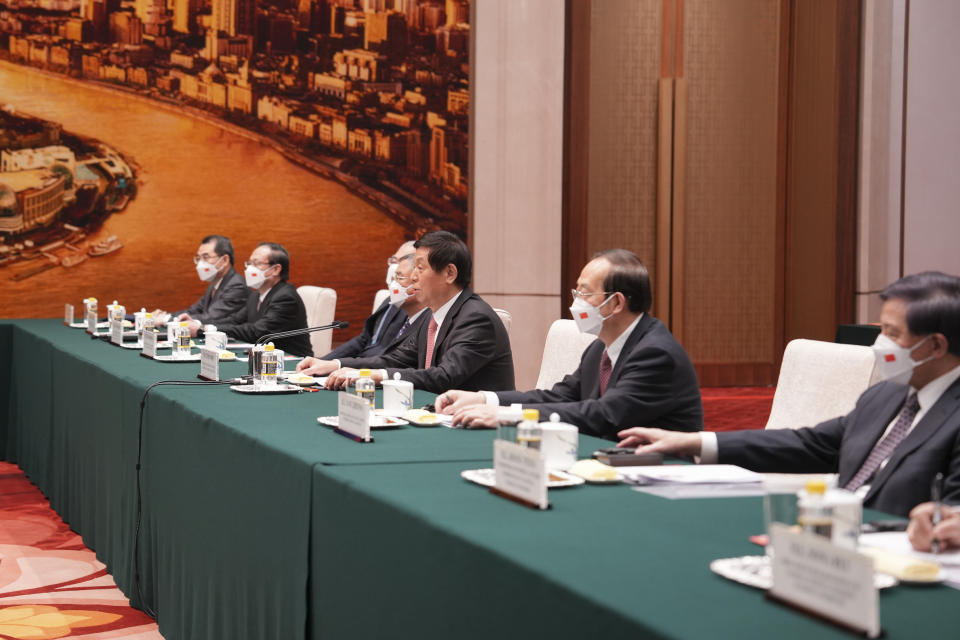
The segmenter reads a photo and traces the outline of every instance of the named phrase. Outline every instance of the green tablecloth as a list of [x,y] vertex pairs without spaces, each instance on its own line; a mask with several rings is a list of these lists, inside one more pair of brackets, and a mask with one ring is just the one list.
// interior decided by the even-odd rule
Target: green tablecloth
[[[531,630],[539,637],[611,632],[682,638],[711,637],[830,636],[833,629],[764,601],[760,593],[713,576],[706,567],[713,558],[758,553],[745,539],[762,528],[758,499],[672,502],[630,492],[626,487],[586,487],[550,493],[555,509],[541,514],[500,499],[458,478],[460,470],[490,466],[493,432],[408,427],[376,432],[375,444],[358,444],[316,424],[316,417],[336,413],[336,395],[328,392],[250,398],[219,387],[160,387],[150,394],[145,415],[143,447],[143,524],[140,554],[145,598],[158,612],[159,627],[168,640],[418,637],[479,637],[491,633],[518,635],[513,629]],[[0,452],[23,468],[59,512],[108,566],[120,587],[134,602],[132,548],[136,503],[137,415],[145,387],[161,379],[195,379],[199,365],[153,362],[50,320],[0,321]],[[921,637],[956,621],[960,595],[952,589],[900,587],[881,596],[883,622],[892,637]],[[605,442],[581,436],[581,456]],[[246,365],[225,362],[221,373],[239,375]],[[433,396],[417,392],[417,404]]]

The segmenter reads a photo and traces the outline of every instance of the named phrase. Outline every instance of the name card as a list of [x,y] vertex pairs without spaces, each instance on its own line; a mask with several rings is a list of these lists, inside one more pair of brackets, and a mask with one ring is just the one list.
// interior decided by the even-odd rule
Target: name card
[[74,321],[75,313],[73,304],[65,304],[64,324],[68,326],[72,325]]
[[368,401],[355,395],[344,392],[338,392],[338,427],[334,431],[360,442],[371,442],[370,429],[370,405]]
[[153,359],[156,357],[157,345],[157,334],[155,330],[144,330],[142,334],[142,350],[141,355]]
[[110,327],[111,343],[118,345],[122,345],[123,341],[123,319],[110,319]]
[[86,317],[86,332],[92,335],[96,335],[97,331],[97,317],[95,313],[91,312],[87,312]]
[[199,378],[212,381],[219,381],[219,350],[205,347],[201,349],[201,364]]
[[804,532],[792,532],[787,525],[772,523],[770,529],[770,536],[773,549],[772,570],[773,584],[767,596],[872,638],[880,637],[880,627],[878,593],[874,581],[874,564],[871,557],[832,544],[827,538]]
[[547,494],[547,472],[543,455],[539,450],[525,447],[503,439],[495,439],[494,444],[494,456],[495,484],[491,491],[530,506],[540,509],[549,509]]

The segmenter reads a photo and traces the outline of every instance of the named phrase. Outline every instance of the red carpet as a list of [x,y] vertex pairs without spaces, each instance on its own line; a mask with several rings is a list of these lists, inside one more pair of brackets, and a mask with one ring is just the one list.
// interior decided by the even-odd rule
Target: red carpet
[[117,588],[105,567],[49,506],[48,502],[16,465],[0,461],[0,639],[41,640],[64,638],[143,640],[163,640],[153,619],[129,606],[128,600]]
[[769,416],[776,387],[719,387],[701,389],[704,414],[705,431],[726,431],[746,429],[763,429]]

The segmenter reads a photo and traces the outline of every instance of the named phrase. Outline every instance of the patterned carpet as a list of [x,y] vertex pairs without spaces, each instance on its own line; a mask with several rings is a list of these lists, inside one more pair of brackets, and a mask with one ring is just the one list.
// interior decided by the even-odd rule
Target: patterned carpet
[[[48,501],[15,465],[0,461],[0,640],[47,640],[63,638],[142,640],[163,640],[154,621],[145,614],[130,607],[126,598],[116,587],[105,567],[49,506]],[[714,431],[764,428],[775,391],[772,387],[742,387],[738,388],[704,388],[702,392],[706,429]]]
[[49,506],[48,502],[16,465],[0,461],[0,639],[47,640],[61,638],[144,640],[163,640],[153,619],[141,612],[130,607],[128,601],[115,585],[105,567]]

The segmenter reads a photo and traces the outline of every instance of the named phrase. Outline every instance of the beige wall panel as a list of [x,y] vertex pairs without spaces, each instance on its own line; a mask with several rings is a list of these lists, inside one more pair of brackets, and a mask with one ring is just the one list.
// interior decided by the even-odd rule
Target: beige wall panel
[[649,268],[654,279],[655,254],[657,103],[660,56],[661,0],[601,0],[592,2],[590,45],[590,121],[584,125],[589,126],[588,253],[614,247],[626,248],[636,252]]
[[674,216],[683,216],[683,237],[674,239],[679,250],[673,259],[682,261],[683,282],[674,282],[674,296],[681,296],[683,324],[679,329],[684,345],[696,363],[739,363],[774,362],[775,286],[777,133],[780,3],[776,0],[685,0],[684,37],[685,76],[687,80],[686,173],[684,188],[684,211],[674,211]]

